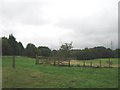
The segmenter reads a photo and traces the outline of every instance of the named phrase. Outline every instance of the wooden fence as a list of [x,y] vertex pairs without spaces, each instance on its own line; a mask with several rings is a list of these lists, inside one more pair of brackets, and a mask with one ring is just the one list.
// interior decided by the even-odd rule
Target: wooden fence
[[66,58],[56,57],[48,57],[36,56],[36,64],[50,64],[56,66],[67,66],[71,67],[69,66],[73,67],[71,66],[82,67],[86,67],[101,68],[101,67],[108,68],[112,68],[112,63],[113,65],[112,60],[111,62],[109,58],[105,63],[104,61],[104,63],[103,65],[101,58],[98,62],[97,60],[97,63],[93,62],[96,60],[83,60],[83,62],[82,62],[79,60],[75,60],[78,61],[78,63],[73,63],[73,61],[76,61],[74,60],[73,60],[70,58],[64,59]]
[[50,64],[56,66],[70,66],[70,59],[68,57],[67,59],[58,57],[49,57],[37,56],[36,54],[36,64]]

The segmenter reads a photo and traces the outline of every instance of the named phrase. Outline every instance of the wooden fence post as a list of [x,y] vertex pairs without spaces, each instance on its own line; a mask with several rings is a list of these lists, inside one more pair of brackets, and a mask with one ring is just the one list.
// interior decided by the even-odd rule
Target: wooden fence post
[[15,68],[15,55],[13,55],[13,68]]
[[36,54],[36,64],[38,64],[38,56]]
[[70,66],[70,58],[69,60],[69,68]]
[[54,58],[54,67],[56,64],[56,60]]
[[83,67],[85,67],[85,59],[83,62]]
[[100,68],[101,66],[101,58],[100,60]]
[[92,59],[91,61],[91,68],[92,66]]
[[110,67],[110,57],[109,59],[109,69]]
[[58,60],[58,67],[60,64],[60,60]]

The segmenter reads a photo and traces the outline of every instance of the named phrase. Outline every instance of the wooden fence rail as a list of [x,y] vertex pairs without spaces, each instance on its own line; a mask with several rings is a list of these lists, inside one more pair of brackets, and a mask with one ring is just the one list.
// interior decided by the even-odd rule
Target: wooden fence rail
[[[76,64],[72,64],[72,62],[70,58],[64,59],[66,58],[56,57],[49,57],[37,56],[36,54],[36,64],[50,64],[56,66],[70,66],[68,67],[72,66],[76,66],[81,67],[81,64],[77,65],[79,64],[74,65]],[[96,68],[101,67],[99,68],[104,67],[111,68],[112,66],[112,61],[110,61],[110,58],[106,63],[104,62],[103,64],[101,58],[97,63],[97,65],[94,61],[94,60],[89,61],[89,63],[85,60],[83,60],[82,68],[83,67],[98,67]]]
[[70,66],[70,59],[68,57],[68,59],[57,57],[49,57],[37,56],[36,54],[36,64],[51,64],[55,66]]

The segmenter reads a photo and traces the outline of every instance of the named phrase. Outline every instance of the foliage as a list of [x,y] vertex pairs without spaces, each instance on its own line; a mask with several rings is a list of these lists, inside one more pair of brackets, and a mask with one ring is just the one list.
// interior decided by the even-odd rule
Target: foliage
[[37,49],[35,45],[31,43],[27,44],[27,46],[25,50],[25,52],[26,56],[33,57],[35,57],[37,53]]
[[7,38],[6,37],[2,37],[2,55],[11,55],[12,53],[12,49],[9,43]]
[[[109,57],[109,58],[112,58],[112,57],[119,57],[117,56],[117,51],[116,50],[112,50],[108,48],[106,48],[102,46],[94,47],[94,48],[86,48],[82,50],[77,50],[77,52],[73,50],[71,51],[71,53],[75,53],[75,55],[73,55],[74,58],[78,59],[78,60],[89,60],[89,59],[96,59],[96,58],[108,58]],[[75,52],[76,52],[76,53]]]
[[52,55],[53,57],[57,57],[58,55],[58,51],[56,50],[52,50]]
[[52,54],[51,50],[47,47],[43,46],[39,46],[38,49],[38,55],[47,57],[51,55]]
[[15,37],[11,34],[10,33],[9,38],[3,37],[2,38],[2,54],[5,55],[23,55],[24,49],[24,48],[21,42],[17,42]]
[[32,43],[28,43],[26,47],[27,48],[24,48],[21,42],[17,42],[15,37],[11,34],[10,33],[9,38],[3,37],[2,38],[2,55],[24,55],[30,57],[35,57],[36,55],[36,54],[47,57],[52,56],[56,57],[71,58],[71,57],[79,60],[87,60],[99,58],[110,58],[114,57],[115,58],[120,57],[120,49],[112,50],[109,48],[107,48],[103,46],[99,46],[91,48],[79,49],[71,49],[73,48],[72,46],[72,42],[70,43],[65,43],[61,45],[59,50],[52,50],[48,47],[44,46],[38,46],[38,48],[33,44]]
[[19,51],[18,46],[18,44],[15,37],[11,34],[10,36],[9,34],[9,38],[8,41],[12,49],[12,54],[14,55],[18,55],[19,53],[18,49]]
[[21,42],[18,42],[18,45],[19,55],[24,55],[24,48]]
[[70,57],[70,51],[72,47],[72,42],[70,43],[66,43],[61,45],[60,48],[58,52],[60,57],[62,57],[66,58]]
[[114,57],[116,57],[120,58],[120,49],[117,49],[113,51]]

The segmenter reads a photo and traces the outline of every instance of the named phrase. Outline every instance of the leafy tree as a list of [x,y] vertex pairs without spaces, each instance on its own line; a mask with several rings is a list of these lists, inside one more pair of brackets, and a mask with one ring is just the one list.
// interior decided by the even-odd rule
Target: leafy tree
[[66,58],[72,57],[77,59],[79,60],[83,60],[81,59],[85,60],[86,58],[86,60],[99,58],[103,58],[120,57],[120,49],[112,50],[110,48],[106,48],[102,46],[100,46],[92,48],[86,48],[81,50],[79,49],[75,49],[77,50],[72,49],[72,42],[70,43],[65,43],[61,45],[59,50],[55,50],[51,51],[48,47],[42,46],[41,46],[37,48],[36,47],[35,45],[30,43],[28,44],[27,45],[25,49],[24,48],[21,42],[17,42],[15,37],[11,34],[10,33],[9,38],[3,37],[2,38],[2,54],[5,55],[25,55],[31,57],[35,57],[36,55],[36,54],[47,57],[50,56],[57,56],[61,57]]
[[8,42],[10,45],[12,49],[12,55],[18,55],[19,53],[18,44],[15,37],[11,34],[9,36]]
[[2,37],[2,55],[11,55],[12,53],[12,49],[9,43],[8,44],[8,39],[6,37]]
[[97,46],[99,47],[94,47],[93,50],[94,55],[95,53],[95,58],[102,58],[107,56],[105,56],[106,54],[106,48],[102,46]]
[[111,58],[109,57],[115,57],[116,54],[117,56],[117,50],[115,54],[111,49],[108,48],[107,50],[105,47],[101,46],[98,47],[90,48],[86,48],[82,50],[80,50],[76,53],[75,53],[74,57],[79,60],[86,60],[100,58],[109,58],[107,57]]
[[112,50],[109,48],[106,50],[106,57],[110,58],[114,57],[113,54]]
[[53,57],[57,57],[58,55],[58,51],[56,50],[52,50],[52,55]]
[[120,58],[120,49],[117,49],[113,51],[115,59],[116,58]]
[[59,52],[59,56],[65,58],[69,58],[70,56],[70,51],[72,47],[72,42],[70,43],[66,43],[60,46]]
[[18,42],[19,55],[24,55],[24,48],[21,42]]
[[25,50],[25,55],[31,57],[35,57],[37,53],[37,49],[35,45],[31,43],[28,43]]
[[82,50],[78,49],[72,49],[74,50],[70,50],[70,57],[78,59],[76,58],[79,57],[79,52]]
[[44,56],[47,57],[52,55],[52,52],[51,51],[48,47],[44,46],[40,46],[38,47],[39,53],[40,56]]

